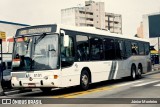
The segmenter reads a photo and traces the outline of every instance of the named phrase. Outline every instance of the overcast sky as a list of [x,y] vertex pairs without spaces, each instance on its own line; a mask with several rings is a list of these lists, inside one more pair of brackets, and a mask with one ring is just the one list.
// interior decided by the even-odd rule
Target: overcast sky
[[[84,0],[0,0],[0,20],[5,21],[21,23],[32,25],[48,24],[55,23],[60,23],[61,21],[60,10],[64,8],[66,8],[78,6],[78,4],[80,4],[84,5]],[[97,1],[105,2],[105,8],[106,12],[111,12],[119,14],[122,14],[123,28],[123,34],[131,36],[135,35],[136,33],[137,28],[142,20],[142,15],[145,14],[155,13],[160,12],[160,0],[93,0],[99,2]]]

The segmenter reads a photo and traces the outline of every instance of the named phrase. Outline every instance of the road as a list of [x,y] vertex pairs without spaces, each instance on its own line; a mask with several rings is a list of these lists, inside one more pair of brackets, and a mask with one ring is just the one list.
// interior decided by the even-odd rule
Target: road
[[[41,92],[41,91],[37,89],[33,90],[33,92],[22,93],[18,93],[10,94],[6,96],[3,96],[3,98],[44,98],[47,100],[51,100],[46,98],[56,99],[53,103],[54,104],[58,107],[64,107],[68,106],[75,107],[82,107],[80,106],[87,107],[101,107],[112,106],[117,107],[117,104],[123,107],[127,106],[132,107],[139,107],[139,103],[133,104],[131,104],[132,100],[134,100],[141,97],[140,101],[145,100],[156,100],[151,98],[160,98],[160,75],[160,71],[156,71],[158,72],[143,75],[143,77],[144,78],[133,81],[128,80],[128,78],[117,80],[108,81],[97,83],[91,85],[89,90],[85,91],[81,91],[78,87],[73,87],[61,89],[54,89],[51,93],[45,94]],[[156,101],[159,102],[159,104],[141,104],[140,106],[148,107],[152,106],[153,107],[158,107],[160,106],[160,99]],[[31,105],[34,107],[41,106],[41,107],[46,106],[46,105]],[[65,102],[64,98],[70,98],[69,101]],[[15,107],[17,107],[22,106],[20,105],[15,105]],[[47,105],[48,106],[47,107],[51,106],[53,107],[53,105]],[[67,105],[62,103],[67,103]],[[4,107],[8,105],[3,105]],[[155,102],[150,102],[153,103],[157,103]],[[24,106],[28,107],[26,106],[28,105],[23,105]],[[128,102],[129,100],[130,104]],[[76,101],[79,100],[81,101]]]

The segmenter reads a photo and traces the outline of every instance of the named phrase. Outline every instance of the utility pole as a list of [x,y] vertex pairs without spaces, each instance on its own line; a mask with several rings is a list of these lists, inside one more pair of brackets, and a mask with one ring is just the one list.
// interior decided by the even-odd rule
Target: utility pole
[[2,39],[0,39],[0,96],[5,95],[4,92],[3,87],[2,89],[2,85],[3,73],[3,68],[2,63],[3,63],[2,50]]
[[160,47],[159,43],[160,41],[158,36],[158,59],[160,63],[160,50],[159,52]]

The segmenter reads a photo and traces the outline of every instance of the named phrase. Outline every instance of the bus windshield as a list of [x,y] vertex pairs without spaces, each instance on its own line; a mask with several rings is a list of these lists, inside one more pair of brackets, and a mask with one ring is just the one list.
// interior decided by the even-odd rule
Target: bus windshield
[[58,35],[56,34],[48,35],[42,34],[44,35],[25,37],[16,38],[15,40],[14,49],[13,62],[12,67],[13,65],[13,72],[14,70],[19,71],[32,71],[49,70],[56,69],[58,65]]

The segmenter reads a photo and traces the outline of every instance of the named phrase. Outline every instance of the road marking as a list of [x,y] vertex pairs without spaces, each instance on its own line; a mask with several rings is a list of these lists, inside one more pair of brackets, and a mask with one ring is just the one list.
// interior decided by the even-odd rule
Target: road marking
[[158,85],[153,85],[156,86],[160,86],[160,84],[156,84]]
[[160,80],[154,80],[156,81],[152,81],[148,82],[135,85],[133,86],[135,87],[147,85],[153,83],[159,82]]
[[[53,96],[52,98],[75,98],[75,97],[84,95],[93,93],[98,92],[100,92],[108,90],[109,91],[110,90],[124,86],[125,86],[137,83],[144,82],[144,80],[140,80],[138,81],[134,81],[132,82],[119,84],[110,86],[103,87],[94,89],[92,89],[85,91],[76,92],[62,95]],[[159,82],[160,80],[155,80],[157,81],[154,81],[143,83],[137,85],[133,85],[136,87],[145,85],[157,82]]]
[[140,81],[135,81],[127,83],[122,83],[124,84],[115,85],[120,87],[122,86],[125,86],[136,83],[143,82],[142,80]]
[[152,75],[151,78],[160,78],[160,75]]
[[108,87],[104,87],[93,89],[91,89],[86,91],[76,92],[69,94],[61,95],[57,96],[53,96],[53,98],[73,98],[77,96],[89,94],[93,93],[98,92],[109,90],[116,88],[118,87],[116,86],[106,86]]
[[91,89],[86,91],[76,92],[68,94],[63,95],[53,96],[53,98],[75,98],[73,97],[84,95],[93,93],[98,92],[109,90],[113,90],[112,89],[124,86],[129,85],[134,83],[138,83],[143,81],[142,80],[140,81],[135,81],[127,83],[125,83],[117,85],[103,87],[94,89]]

